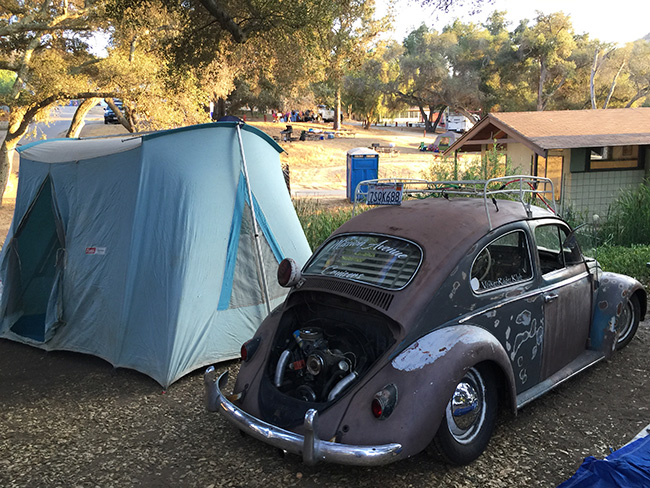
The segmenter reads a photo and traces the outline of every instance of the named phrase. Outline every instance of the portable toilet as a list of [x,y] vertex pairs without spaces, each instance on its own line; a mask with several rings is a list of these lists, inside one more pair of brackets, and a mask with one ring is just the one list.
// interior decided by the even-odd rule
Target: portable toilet
[[[347,153],[347,196],[350,202],[354,202],[355,192],[357,186],[361,181],[374,179],[378,179],[378,164],[379,154],[375,151],[371,149],[363,147],[350,149]],[[365,186],[361,188],[364,192],[368,190]]]

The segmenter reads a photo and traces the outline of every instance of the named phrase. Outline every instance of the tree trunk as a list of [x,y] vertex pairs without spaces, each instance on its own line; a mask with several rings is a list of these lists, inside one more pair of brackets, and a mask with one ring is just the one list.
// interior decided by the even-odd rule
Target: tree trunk
[[617,80],[620,74],[621,73],[625,63],[625,61],[623,61],[617,73],[613,79],[607,98],[604,104],[603,109],[606,109],[613,95],[617,82]]
[[0,203],[6,189],[12,169],[13,158],[15,153],[15,148],[20,138],[10,138],[9,140],[5,139],[0,147],[0,189],[1,187]]
[[100,98],[90,98],[84,100],[78,107],[73,116],[70,127],[66,135],[67,138],[78,138],[83,127],[84,127],[85,121],[84,122],[85,117],[91,109],[99,103]]
[[596,50],[592,66],[590,80],[590,87],[591,109],[597,109],[595,94],[595,76],[599,66],[598,61],[599,55],[599,51],[597,48]]
[[547,71],[545,66],[543,62],[540,62],[540,73],[538,86],[537,103],[537,108],[536,106],[537,111],[543,111],[545,103],[543,98],[543,87],[546,80],[547,75]]
[[226,115],[225,100],[223,97],[219,97],[216,104],[216,107],[213,113],[213,120],[217,121],[218,120]]
[[424,109],[423,104],[418,104],[418,106],[421,116],[424,121],[425,125],[425,131],[429,132],[432,128],[430,119],[430,115],[431,114],[427,115]]
[[439,124],[442,117],[444,111],[444,107],[443,107],[438,111],[436,119],[432,126],[432,131],[434,134]]
[[337,88],[336,92],[335,113],[335,119],[333,125],[333,130],[339,130],[341,127],[341,89],[340,84]]
[[[127,119],[120,109],[117,106],[114,102],[112,98],[105,98],[104,100],[115,114],[118,120],[118,122],[130,132],[133,133],[135,130],[134,125],[131,121]],[[126,111],[126,105],[125,108]]]

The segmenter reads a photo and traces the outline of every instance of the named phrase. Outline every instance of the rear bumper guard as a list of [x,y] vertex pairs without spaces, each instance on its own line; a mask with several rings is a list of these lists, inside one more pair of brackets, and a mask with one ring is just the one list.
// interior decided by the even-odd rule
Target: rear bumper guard
[[395,443],[371,446],[352,445],[320,440],[316,434],[316,424],[319,413],[313,409],[307,410],[304,421],[305,436],[272,425],[257,418],[243,411],[228,400],[223,394],[221,390],[227,384],[228,376],[227,370],[217,378],[217,373],[214,367],[209,367],[204,374],[205,394],[205,406],[208,411],[217,411],[242,431],[247,434],[264,442],[287,452],[302,456],[304,462],[309,465],[313,465],[321,461],[348,465],[369,466],[388,464],[398,459],[398,455],[402,450],[401,444]]

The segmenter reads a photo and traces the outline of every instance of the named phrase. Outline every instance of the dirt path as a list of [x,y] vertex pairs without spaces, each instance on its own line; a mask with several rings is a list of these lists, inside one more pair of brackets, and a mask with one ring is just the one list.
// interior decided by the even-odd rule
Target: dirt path
[[[464,468],[450,468],[425,453],[395,464],[377,468],[360,468],[324,465],[308,468],[296,457],[280,458],[275,450],[251,438],[245,438],[218,415],[205,412],[202,405],[202,377],[200,371],[186,376],[164,392],[151,378],[129,370],[115,370],[101,359],[74,353],[58,352],[48,353],[20,344],[0,339],[0,487],[59,486],[259,487],[276,488],[293,486],[306,488],[351,486],[372,488],[389,483],[393,486],[496,487],[553,487],[572,475],[586,456],[604,457],[633,438],[650,420],[650,386],[647,374],[647,352],[650,345],[650,321],[644,321],[631,345],[609,361],[600,363],[521,410],[516,418],[503,414],[488,449],[476,462]],[[220,370],[236,369],[236,363],[218,365]]]

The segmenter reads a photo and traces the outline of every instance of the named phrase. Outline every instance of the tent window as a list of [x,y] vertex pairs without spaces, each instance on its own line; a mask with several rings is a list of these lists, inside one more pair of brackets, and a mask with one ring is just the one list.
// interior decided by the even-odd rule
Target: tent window
[[[261,290],[262,286],[257,269],[256,247],[250,210],[250,206],[246,203],[243,213],[238,247],[233,278],[232,292],[228,308],[236,308],[264,303]],[[286,295],[286,290],[280,287],[274,278],[277,270],[277,261],[272,250],[265,237],[263,232],[260,232],[262,259],[265,265],[265,270],[270,300]],[[273,265],[272,269],[268,268]]]

